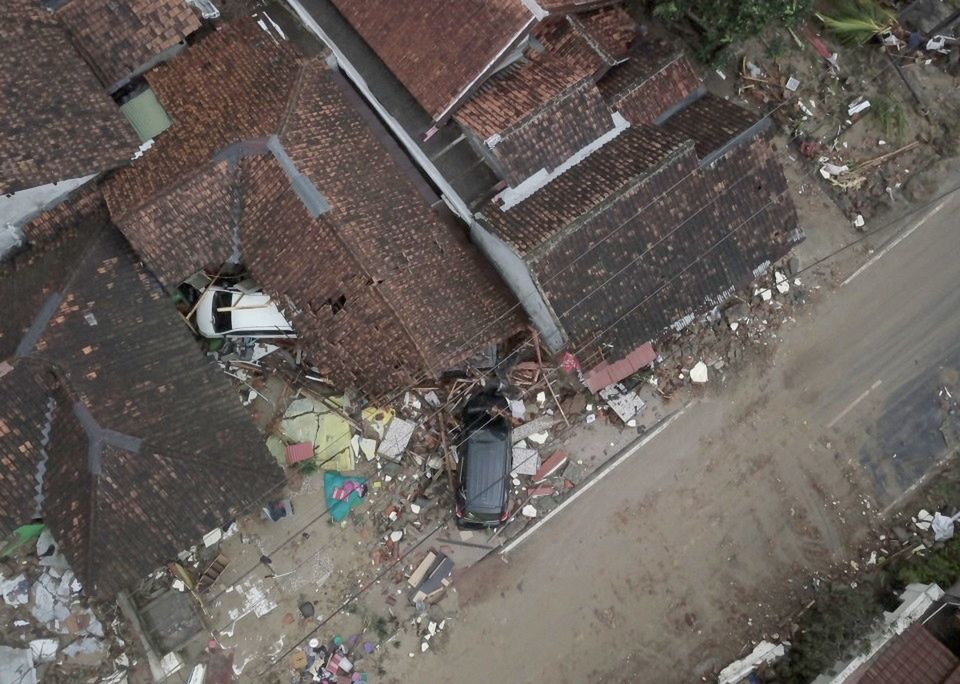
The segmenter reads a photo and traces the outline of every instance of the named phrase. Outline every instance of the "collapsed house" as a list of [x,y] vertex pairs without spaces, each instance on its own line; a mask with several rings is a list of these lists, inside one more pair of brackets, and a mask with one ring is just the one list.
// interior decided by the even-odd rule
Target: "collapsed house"
[[167,295],[108,221],[105,209],[92,193],[42,216],[25,229],[34,246],[5,267],[0,286],[10,307],[0,347],[0,459],[4,463],[0,489],[0,533],[9,534],[23,524],[43,520],[90,596],[112,597],[200,541],[204,534],[256,509],[285,484],[285,477],[224,375],[202,354]]
[[656,358],[650,342],[671,330],[679,330],[761,274],[803,237],[782,170],[771,149],[769,121],[706,91],[689,61],[672,46],[648,37],[619,3],[500,0],[478,6],[464,19],[439,2],[408,4],[371,0],[333,0],[338,9],[440,127],[455,124],[501,181],[493,196],[471,216],[471,236],[507,282],[552,351],[574,351],[590,386],[593,375],[614,383]]
[[71,46],[59,22],[35,0],[14,0],[4,5],[4,21],[0,28],[0,109],[4,113],[0,125],[0,258],[22,243],[21,226],[81,185],[127,162],[140,145],[134,132],[110,97],[106,95],[81,57]]
[[201,269],[214,273],[243,267],[281,307],[295,327],[309,362],[338,384],[372,396],[444,371],[519,330],[524,325],[508,289],[470,244],[440,202],[342,78],[321,59],[306,60],[246,19],[226,26],[147,75],[147,80],[175,124],[158,137],[152,149],[106,184],[105,194],[112,218],[168,291]]

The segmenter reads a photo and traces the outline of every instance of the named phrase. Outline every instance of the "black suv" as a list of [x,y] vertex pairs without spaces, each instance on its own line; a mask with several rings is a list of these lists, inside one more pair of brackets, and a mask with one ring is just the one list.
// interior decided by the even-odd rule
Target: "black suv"
[[509,517],[509,487],[512,462],[512,426],[508,419],[509,407],[506,399],[494,392],[484,392],[473,397],[464,407],[461,445],[459,452],[459,482],[456,494],[456,512],[459,527],[497,527]]

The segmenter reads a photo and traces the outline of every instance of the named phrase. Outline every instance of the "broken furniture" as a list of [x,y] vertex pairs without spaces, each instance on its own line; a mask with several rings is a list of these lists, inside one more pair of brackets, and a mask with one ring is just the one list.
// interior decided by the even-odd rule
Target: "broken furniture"
[[441,552],[431,550],[425,557],[408,579],[408,583],[413,589],[408,595],[409,601],[415,605],[436,601],[451,583],[451,577],[454,566],[454,562]]
[[218,554],[202,573],[197,582],[196,587],[198,593],[203,593],[211,587],[223,572],[229,562],[228,558],[222,554]]

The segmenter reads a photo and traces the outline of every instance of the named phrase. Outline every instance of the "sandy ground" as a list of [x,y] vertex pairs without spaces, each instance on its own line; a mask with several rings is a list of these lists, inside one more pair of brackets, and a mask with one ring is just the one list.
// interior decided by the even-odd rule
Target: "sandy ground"
[[811,576],[852,558],[878,517],[944,453],[936,432],[936,392],[941,382],[956,382],[960,328],[960,246],[953,218],[960,204],[955,194],[931,218],[911,217],[888,252],[878,243],[869,267],[820,303],[783,332],[783,342],[766,366],[746,369],[730,387],[711,386],[664,432],[505,559],[493,555],[457,579],[461,611],[451,630],[433,642],[430,654],[410,659],[403,647],[386,667],[390,682],[554,681],[690,682],[733,659],[750,640],[780,630],[781,620],[805,600]]

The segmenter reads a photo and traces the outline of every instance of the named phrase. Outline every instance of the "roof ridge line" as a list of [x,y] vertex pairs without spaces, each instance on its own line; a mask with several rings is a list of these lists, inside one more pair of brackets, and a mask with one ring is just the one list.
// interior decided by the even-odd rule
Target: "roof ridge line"
[[[686,55],[681,49],[675,52],[653,72],[645,78],[641,80],[635,81],[626,88],[616,93],[613,99],[617,101],[624,99],[641,88],[654,78],[681,59],[685,59]],[[632,62],[638,55],[631,55],[626,62]],[[702,82],[699,75],[694,69],[695,76]]]
[[308,67],[314,60],[302,60],[299,66],[296,78],[287,101],[286,107],[277,127],[276,137],[279,139],[283,137],[290,119],[294,110],[299,103],[300,97],[302,93],[305,74]]
[[656,166],[629,177],[617,188],[600,201],[545,240],[526,252],[527,256],[534,260],[547,254],[560,241],[578,230],[589,220],[605,210],[615,201],[621,198],[624,194],[637,188],[665,170],[671,163],[679,159],[688,152],[693,152],[694,159],[698,161],[692,139],[686,138],[663,157]]
[[[199,454],[185,452],[162,443],[144,439],[139,452],[148,452],[164,461],[171,461],[191,467],[218,472],[222,471],[207,467],[207,464],[226,466],[235,471],[239,470],[252,473],[260,473],[262,470],[242,465],[237,465],[236,461],[227,461],[205,456],[201,458]],[[111,445],[132,453],[120,446],[112,444]]]
[[[180,188],[189,181],[194,180],[198,175],[219,163],[230,160],[222,158],[217,158],[223,151],[241,141],[236,141],[217,150],[207,159],[189,169],[186,173],[179,174],[176,181],[161,186],[135,203],[122,207],[120,213],[115,213],[111,208],[111,203],[108,198],[109,192],[105,192],[104,196],[110,218],[117,224],[121,223],[132,215],[152,203],[161,197],[169,194]],[[131,170],[135,167],[131,165],[124,167]],[[108,188],[111,182],[109,180],[104,186]]]

